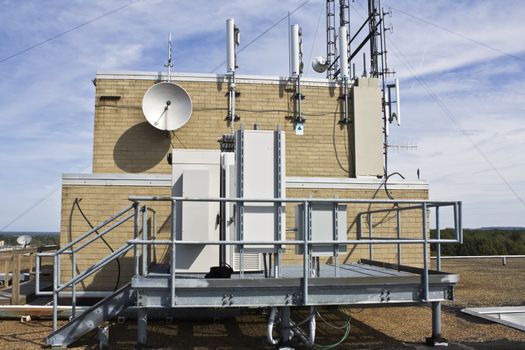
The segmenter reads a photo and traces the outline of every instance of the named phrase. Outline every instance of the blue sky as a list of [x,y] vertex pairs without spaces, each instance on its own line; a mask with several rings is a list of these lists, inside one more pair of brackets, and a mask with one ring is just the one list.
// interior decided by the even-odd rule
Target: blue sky
[[[389,38],[389,62],[401,80],[403,104],[403,125],[391,129],[392,143],[418,145],[417,151],[391,153],[389,171],[399,171],[409,178],[416,178],[416,169],[420,169],[421,177],[430,181],[431,199],[464,201],[464,222],[466,227],[495,226],[525,226],[525,207],[475,148],[479,149],[497,169],[521,199],[525,198],[525,44],[522,36],[525,31],[525,7],[521,1],[442,1],[391,0],[382,2],[385,7],[394,6],[391,22],[395,28]],[[305,1],[244,0],[230,1],[191,1],[143,0],[15,57],[0,63],[0,229],[43,198],[47,198],[5,230],[59,230],[60,216],[60,189],[61,173],[91,172],[93,118],[95,89],[91,82],[97,71],[118,71],[127,70],[160,71],[165,63],[167,33],[173,31],[175,72],[210,72],[225,59],[224,27],[226,18],[234,17],[241,30],[241,47]],[[78,0],[18,1],[0,0],[0,60],[129,3],[125,1]],[[288,75],[287,20],[283,22],[239,54],[239,74]],[[309,58],[325,54],[324,1],[312,0],[292,16],[292,22],[303,26],[306,76],[319,76],[310,69]],[[402,12],[418,16],[483,44],[476,43],[408,16]],[[359,22],[366,6],[363,0],[357,0],[351,6]],[[421,84],[422,80],[445,107],[445,113]],[[358,73],[362,63],[358,60]]]

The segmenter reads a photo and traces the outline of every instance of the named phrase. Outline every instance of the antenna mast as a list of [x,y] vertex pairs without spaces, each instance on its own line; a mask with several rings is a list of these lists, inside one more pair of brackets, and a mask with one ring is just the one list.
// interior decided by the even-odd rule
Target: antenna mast
[[[346,36],[347,36],[345,40],[347,49],[347,54],[346,58],[349,59],[351,54],[350,41],[350,11],[349,0],[339,0],[339,15],[340,27],[346,27]],[[351,63],[352,62],[348,61],[348,66],[351,67]],[[339,62],[339,64],[342,68],[343,62]],[[341,44],[339,50],[342,50]]]
[[173,67],[172,56],[172,34],[170,31],[168,39],[168,59],[167,64],[164,65],[164,67],[167,67],[167,73],[168,73],[167,77],[167,81],[170,82],[171,82],[171,68]]

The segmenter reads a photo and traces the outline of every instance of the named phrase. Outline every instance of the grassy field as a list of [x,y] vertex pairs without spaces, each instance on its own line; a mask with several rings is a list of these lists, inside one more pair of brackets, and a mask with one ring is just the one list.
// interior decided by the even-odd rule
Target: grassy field
[[[461,281],[456,291],[456,301],[443,304],[443,336],[451,342],[449,349],[525,349],[525,333],[511,328],[472,317],[459,312],[464,307],[518,305],[525,305],[525,259],[509,259],[506,266],[502,266],[499,259],[490,260],[444,261],[443,270],[460,274]],[[336,349],[428,349],[422,343],[431,332],[431,312],[427,306],[418,307],[399,307],[332,310],[322,310],[322,314],[330,321],[336,324],[343,324],[348,314],[352,317],[352,326],[349,338]],[[265,343],[265,315],[259,311],[246,311],[234,319],[222,320],[151,322],[148,328],[148,346],[153,349],[191,349],[196,350],[219,349],[273,349]],[[51,323],[47,320],[33,321],[24,325],[17,321],[1,320],[0,325],[0,349],[37,349],[42,347],[44,338],[51,329]],[[110,328],[111,349],[133,349],[135,345],[136,325],[132,320],[122,325],[115,325]],[[335,343],[343,333],[326,326],[322,321],[318,319],[317,343],[321,345]],[[80,340],[73,348],[80,349],[96,349],[96,335],[93,333]],[[306,311],[295,313],[294,317],[298,320],[306,315]]]

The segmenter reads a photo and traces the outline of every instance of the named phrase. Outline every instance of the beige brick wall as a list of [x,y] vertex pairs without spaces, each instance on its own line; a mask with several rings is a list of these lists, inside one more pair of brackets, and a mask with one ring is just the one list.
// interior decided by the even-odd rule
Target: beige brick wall
[[[93,154],[93,173],[171,173],[171,167],[166,160],[167,154],[174,148],[218,149],[217,139],[231,131],[225,119],[227,112],[227,83],[187,81],[176,82],[188,91],[193,101],[193,115],[185,126],[175,132],[159,131],[147,123],[142,113],[141,104],[144,92],[156,82],[152,80],[101,79],[96,80],[96,99]],[[286,132],[286,175],[309,177],[348,177],[354,175],[352,151],[347,145],[352,144],[352,129],[337,124],[341,117],[340,89],[336,87],[316,86],[303,86],[302,91],[306,98],[301,106],[306,120],[304,136],[295,136],[292,123],[286,117],[293,115],[292,89],[288,83],[272,84],[239,82],[237,86],[241,95],[237,100],[237,111],[247,129],[258,123],[260,129],[275,129],[280,124]],[[86,216],[94,226],[130,204],[127,199],[129,195],[170,196],[170,187],[96,186],[64,185],[62,195],[61,246],[89,230],[89,226],[74,203],[76,199]],[[383,190],[365,190],[287,189],[287,197],[354,198],[386,198]],[[83,289],[112,289],[117,277],[117,265],[113,263],[83,283]],[[79,252],[77,258],[80,272],[110,253],[104,242],[98,242]],[[158,212],[157,225],[160,238],[168,238],[170,233],[169,204],[156,202],[150,205]],[[417,212],[402,214],[402,237],[420,237],[421,219]],[[107,235],[107,241],[115,250],[133,236],[132,220]],[[395,237],[395,217],[391,216],[376,216],[373,223],[376,236]],[[403,264],[420,266],[422,262],[422,248],[416,245],[403,247]],[[369,208],[365,205],[351,205],[348,211],[348,239],[356,238],[356,214]],[[392,262],[396,261],[396,246],[374,246],[372,258]],[[353,262],[368,255],[368,248],[363,245],[350,248],[341,258],[341,262]],[[392,190],[394,197],[402,199],[427,199],[427,190]],[[121,284],[127,282],[133,271],[131,253],[121,259]],[[62,260],[63,281],[69,279],[72,275],[70,256]],[[289,247],[283,260],[287,263],[297,263],[302,257],[294,254],[294,247]],[[287,206],[287,228],[295,226],[294,209]],[[164,248],[159,247],[155,250],[158,261],[165,261]],[[100,98],[104,96],[119,96],[119,100]],[[293,232],[287,237],[293,239]]]
[[[227,83],[222,83],[181,81],[177,83],[187,90],[193,101],[193,113],[188,123],[183,127],[171,133],[158,130],[146,122],[141,109],[142,98],[145,92],[155,82],[148,80],[123,80],[97,79],[93,159],[93,173],[168,173],[172,171],[166,161],[166,155],[173,148],[217,149],[218,145],[217,140],[223,135],[231,131],[224,119],[227,114]],[[292,92],[289,85],[282,84],[238,83],[238,89],[241,94],[237,101],[237,112],[246,128],[252,128],[255,123],[262,129],[276,130],[277,125],[282,125],[286,133],[287,176],[340,176],[347,177],[353,174],[351,154],[348,148],[349,137],[354,131],[337,124],[341,117],[340,89],[331,87],[306,86],[301,90],[306,97],[301,107],[306,119],[304,136],[295,136],[292,123],[285,118],[293,114]],[[101,96],[121,96],[118,101],[101,100]]]
[[[64,186],[62,196],[61,247],[90,229],[86,221],[82,216],[77,206],[73,206],[76,199],[80,200],[79,204],[84,214],[94,226],[129,205],[128,195],[170,196],[170,187],[95,186]],[[287,196],[291,198],[386,198],[384,191],[362,190],[293,189],[287,189]],[[110,254],[109,248],[99,240],[97,242],[81,250],[77,256],[79,272],[85,270],[105,256]],[[111,289],[115,284],[117,273],[117,264],[113,263],[84,282],[80,289]],[[169,238],[171,227],[169,202],[151,202],[147,204],[157,212],[157,238]],[[419,210],[402,213],[401,221],[403,226],[402,237],[421,238],[421,218]],[[396,220],[394,215],[376,215],[373,220],[374,237],[396,237]],[[133,226],[131,220],[104,236],[109,244],[116,250],[133,236]],[[402,264],[422,266],[422,245],[404,245],[402,249]],[[348,205],[348,239],[355,239],[357,232],[357,213],[368,210],[369,205]],[[395,262],[397,258],[397,250],[395,245],[378,245],[373,247],[373,259],[390,262]],[[340,262],[354,262],[361,258],[368,258],[368,245],[348,246],[347,253],[341,254]],[[427,190],[391,190],[393,196],[398,199],[426,199],[428,195]],[[129,280],[133,273],[132,252],[121,258],[121,284]],[[302,255],[296,255],[294,246],[288,246],[283,261],[287,264],[302,263]],[[158,246],[150,251],[150,256],[155,256],[158,263],[168,262],[164,247]],[[71,258],[64,258],[62,262],[62,273],[64,282],[71,277]],[[286,210],[287,214],[287,228],[295,228],[294,205],[288,205]],[[288,232],[287,239],[294,239],[294,233]],[[368,233],[368,227],[365,219],[363,231]],[[380,205],[370,206],[370,209],[378,209]],[[152,228],[150,213],[150,229]]]

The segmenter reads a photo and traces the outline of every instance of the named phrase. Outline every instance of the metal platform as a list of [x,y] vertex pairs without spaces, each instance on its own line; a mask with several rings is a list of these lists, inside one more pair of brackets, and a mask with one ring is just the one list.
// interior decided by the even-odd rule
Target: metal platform
[[[53,346],[67,346],[89,331],[103,326],[104,322],[128,309],[137,315],[137,344],[147,344],[147,314],[160,309],[175,316],[181,309],[202,308],[225,310],[239,308],[270,308],[267,336],[270,343],[277,344],[272,335],[275,320],[279,319],[281,341],[284,345],[291,336],[290,328],[293,322],[290,318],[290,309],[294,307],[310,307],[312,317],[309,318],[311,334],[303,336],[303,343],[311,348],[315,334],[315,307],[326,305],[373,305],[430,304],[432,308],[432,337],[426,341],[433,346],[447,343],[441,337],[441,301],[454,299],[454,288],[459,279],[457,275],[440,271],[440,244],[462,243],[461,203],[407,200],[315,199],[292,199],[144,197],[131,197],[132,204],[53,253],[39,253],[36,263],[36,292],[41,295],[53,295],[53,332],[46,339],[47,344]],[[232,202],[240,206],[245,202],[268,202],[278,206],[289,202],[304,205],[304,235],[301,240],[254,241],[250,240],[222,240],[190,241],[177,239],[177,201],[206,202]],[[183,273],[176,270],[177,247],[191,245],[238,246],[240,251],[239,273],[232,273],[231,278],[207,279],[203,273]],[[129,251],[133,253],[134,276],[126,287],[107,297],[82,314],[76,314],[77,300],[77,285]],[[333,222],[338,223],[338,208],[341,203],[351,206],[367,204],[385,205],[389,207],[357,213],[358,230],[356,239],[337,239],[338,225],[331,225],[332,239],[315,241],[311,237],[312,207],[319,203],[333,207]],[[133,238],[85,270],[78,272],[77,253],[128,220],[133,221]],[[148,232],[148,210],[152,212],[155,223],[155,211],[139,205],[139,201],[171,201],[171,234],[169,239],[154,239]],[[243,247],[274,245],[273,259],[274,265],[258,273],[243,269]],[[372,215],[396,215],[395,238],[375,237],[372,224],[368,225],[368,238],[363,231],[363,216],[368,223],[372,223]],[[415,211],[421,214],[421,227],[409,238],[401,238],[400,216],[403,211]],[[369,258],[350,264],[342,263],[340,255],[342,245],[368,245]],[[54,263],[53,291],[41,291],[39,273],[42,257],[53,257]],[[420,245],[422,253],[421,268],[401,265],[401,245]],[[445,240],[440,236],[439,208],[452,208],[455,238]],[[372,257],[376,245],[397,245],[396,264],[374,261]],[[65,326],[58,327],[58,301],[66,293],[71,293],[72,319]],[[289,246],[302,247],[297,250],[303,264],[293,265],[287,264],[282,260],[283,250]],[[161,245],[168,249],[168,264],[160,264],[148,253],[149,247]],[[319,256],[313,255],[313,247],[330,246],[332,264],[319,264]],[[71,279],[63,281],[60,261],[63,256],[71,256]],[[429,247],[432,243],[436,245],[437,258],[436,271],[429,269]],[[435,238],[430,236],[428,224],[430,215],[435,215],[436,229]]]
[[[308,288],[308,305],[336,305],[402,303],[419,303],[422,299],[422,281],[423,269],[404,266],[390,265],[364,259],[361,263],[339,265],[336,278],[336,267],[332,265],[321,265],[318,277],[310,277]],[[304,305],[303,290],[304,281],[302,277],[303,269],[300,265],[283,265],[281,278],[265,278],[263,273],[244,274],[244,279],[238,274],[233,274],[231,279],[205,279],[203,275],[193,274],[176,274],[175,307],[250,307],[295,306]],[[137,291],[138,306],[159,307],[171,307],[171,278],[169,274],[152,272],[147,276],[135,276],[132,281],[132,288]],[[434,271],[429,271],[429,301],[453,300],[453,288],[459,280],[457,275]]]

